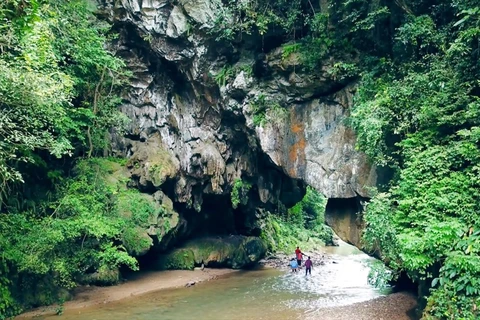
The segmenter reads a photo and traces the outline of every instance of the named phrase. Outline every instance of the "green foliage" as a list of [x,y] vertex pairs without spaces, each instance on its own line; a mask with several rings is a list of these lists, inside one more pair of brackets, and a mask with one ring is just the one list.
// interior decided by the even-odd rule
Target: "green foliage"
[[0,3],[0,245],[2,252],[0,259],[0,318],[18,313],[21,307],[29,307],[64,300],[66,289],[72,288],[82,274],[102,270],[116,271],[121,264],[137,269],[136,260],[129,255],[121,244],[121,236],[130,223],[127,218],[119,216],[115,195],[101,178],[106,170],[102,161],[80,162],[76,168],[74,176],[68,177],[74,155],[92,156],[107,149],[106,134],[111,127],[122,129],[126,119],[115,109],[119,101],[119,91],[129,74],[124,69],[124,63],[105,49],[111,27],[95,17],[95,4],[86,0],[31,0],[27,1],[7,0]]
[[216,76],[215,74],[215,80],[216,82],[219,87],[224,87],[227,83],[227,81],[231,79],[235,76],[235,72],[234,68],[228,65],[224,65],[220,70]]
[[245,182],[241,179],[236,179],[232,188],[231,194],[231,198],[232,206],[235,210],[240,204],[245,205],[248,201],[247,195],[251,187],[251,183]]
[[269,99],[268,100],[264,94],[259,94],[250,104],[251,109],[253,114],[253,121],[254,125],[262,127],[266,125],[267,121],[273,124],[280,124],[288,115],[286,109],[282,107],[279,103]]
[[237,41],[241,39],[244,34],[248,35],[257,34],[261,36],[266,35],[269,31],[278,26],[285,32],[289,33],[302,26],[304,22],[302,8],[308,1],[296,0],[291,1],[283,0],[274,0],[246,1],[242,2],[231,0],[227,0],[220,7],[220,13],[214,23],[214,27],[211,32],[215,35],[217,41]]
[[[78,162],[74,170],[74,176],[63,181],[57,189],[54,201],[50,200],[36,212],[0,214],[0,244],[2,248],[2,260],[4,266],[11,266],[11,273],[3,266],[0,275],[0,292],[3,297],[1,307],[11,313],[15,312],[16,305],[23,304],[27,307],[45,303],[53,303],[60,297],[58,288],[71,289],[78,282],[104,284],[118,283],[119,277],[118,267],[126,266],[134,270],[138,269],[137,260],[130,255],[139,255],[144,253],[152,246],[152,240],[146,233],[147,227],[155,223],[157,218],[165,214],[165,209],[137,191],[126,188],[126,182],[121,176],[122,168],[120,164],[104,159],[92,158]],[[37,298],[27,296],[26,293],[15,291],[19,286],[30,287],[29,292],[36,292]],[[21,274],[21,280],[7,280],[15,273]],[[45,299],[38,300],[43,293],[47,295]],[[39,288],[38,283],[44,283]]]
[[[262,0],[260,1],[226,1],[220,6],[220,10],[211,33],[215,35],[217,41],[226,41],[233,44],[241,42],[245,34],[252,37],[281,36],[287,41],[293,41],[293,43],[283,45],[282,59],[286,61],[294,52],[300,63],[299,67],[309,72],[314,72],[321,69],[325,60],[335,55],[339,59],[350,58],[355,50],[348,40],[351,24],[342,23],[333,28],[332,22],[341,19],[335,15],[331,16],[328,8],[318,8],[318,4],[307,0],[296,0],[292,1],[282,0]],[[341,77],[350,77],[350,73],[357,74],[352,67]],[[226,79],[222,74],[221,80]],[[344,5],[345,9],[349,5]]]
[[281,218],[273,214],[269,214],[265,220],[265,224],[263,228],[260,237],[267,245],[268,250],[271,252],[281,251],[279,252],[289,253],[293,252],[297,246],[301,246],[303,250],[309,251],[312,250],[317,250],[326,244],[323,240],[323,228],[321,229],[308,230],[301,226],[286,222]]
[[253,114],[253,123],[257,126],[264,126],[266,123],[266,98],[264,95],[260,95],[250,104]]
[[111,126],[120,126],[125,120],[115,108],[119,100],[116,95],[119,86],[125,77],[123,62],[104,49],[109,26],[95,19],[90,3],[82,0],[66,1],[55,0],[43,1],[21,1],[7,0],[0,4],[0,107],[0,182],[3,191],[1,196],[6,197],[9,183],[23,181],[22,163],[38,164],[40,159],[34,154],[44,150],[56,157],[72,154],[74,148],[81,149],[89,155],[106,146],[105,134]]
[[301,49],[301,44],[297,43],[293,43],[291,44],[286,44],[282,46],[283,51],[282,54],[282,59],[284,60],[288,59],[291,55],[297,52]]
[[427,307],[425,311],[426,318],[441,318],[470,319],[474,317],[478,318],[479,314],[478,307],[480,292],[480,285],[479,281],[480,271],[480,229],[471,227],[463,233],[460,230],[457,235],[457,239],[454,247],[454,251],[448,253],[443,265],[440,269],[439,277],[432,280],[432,294],[429,298]]
[[[5,260],[2,257],[0,260],[0,318],[1,320],[9,318],[14,316],[22,311],[22,309],[14,298],[10,289],[12,282],[10,279],[10,274]],[[1,247],[3,248],[4,243],[0,242]],[[0,234],[0,241],[4,239]]]
[[368,265],[370,269],[368,279],[369,284],[377,288],[383,288],[387,287],[392,280],[394,280],[395,276],[393,272],[387,267],[385,265],[382,261],[376,259],[369,262]]
[[324,216],[327,199],[321,194],[316,191],[316,190],[309,186],[303,199],[299,202],[292,208],[288,209],[287,214],[286,221],[304,227],[308,229],[313,229],[319,225],[323,225],[325,223]]
[[325,214],[326,198],[311,187],[308,187],[304,198],[293,207],[287,210],[286,215],[279,215],[269,214],[266,219],[264,228],[262,228],[261,238],[266,242],[270,251],[275,251],[292,252],[296,247],[300,245],[306,250],[315,250],[323,245],[332,243],[333,233],[331,229],[325,225],[324,214]]
[[[363,74],[350,121],[357,134],[359,149],[364,150],[377,165],[390,167],[395,177],[382,193],[377,194],[368,205],[365,215],[366,228],[363,237],[366,247],[380,254],[396,274],[404,270],[413,280],[433,282],[424,316],[428,319],[478,319],[480,255],[478,249],[479,207],[480,113],[478,94],[478,80],[480,73],[478,62],[478,50],[480,7],[476,1],[441,1],[434,7],[427,6],[421,1],[404,1],[400,11],[394,7],[389,8],[389,16],[372,14],[376,21],[387,19],[398,25],[395,32],[390,35],[391,44],[383,43],[384,51],[375,51],[376,56],[364,59],[369,68]],[[360,24],[356,32],[363,33],[367,28]],[[368,15],[362,14],[364,23]],[[358,5],[361,0],[351,0]],[[379,39],[371,38],[380,43]]]
[[253,73],[252,65],[248,64],[244,65],[238,65],[232,66],[227,64],[223,66],[220,70],[214,77],[215,81],[219,87],[223,87],[230,81],[234,79],[239,73],[243,71],[247,77],[252,77]]
[[311,29],[309,35],[302,39],[301,54],[303,64],[306,69],[311,72],[315,71],[322,66],[322,63],[329,54],[330,56],[335,45],[341,46],[335,42],[339,39],[334,38],[336,35],[332,33],[329,27],[329,15],[318,13],[307,20]]
[[305,228],[312,229],[319,225],[324,225],[325,221],[325,217],[324,217],[327,200],[324,196],[311,187],[307,187],[307,191],[305,196],[301,202],[304,213],[305,221]]

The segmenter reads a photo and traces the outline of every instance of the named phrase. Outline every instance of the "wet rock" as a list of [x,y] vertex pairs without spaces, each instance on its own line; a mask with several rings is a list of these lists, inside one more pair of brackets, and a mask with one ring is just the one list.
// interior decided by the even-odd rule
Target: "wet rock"
[[329,199],[326,206],[325,219],[326,223],[334,229],[336,234],[346,242],[351,244],[361,249],[363,246],[361,239],[363,227],[364,227],[363,218],[364,204],[365,206],[366,201],[360,197],[357,197],[345,199]]

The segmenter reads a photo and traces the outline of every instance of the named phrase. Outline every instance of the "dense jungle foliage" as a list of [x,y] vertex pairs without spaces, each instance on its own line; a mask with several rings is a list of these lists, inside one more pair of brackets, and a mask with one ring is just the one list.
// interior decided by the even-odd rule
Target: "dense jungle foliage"
[[294,206],[280,213],[270,214],[266,220],[260,237],[266,242],[268,250],[273,252],[280,251],[290,255],[297,246],[301,246],[302,250],[306,252],[317,250],[324,245],[330,245],[334,244],[332,229],[325,224],[325,210],[327,199],[315,189],[308,187],[304,198]]
[[[285,56],[298,52],[300,68],[313,74],[322,67],[326,58],[333,58],[336,62],[330,70],[333,79],[358,83],[355,101],[349,123],[358,135],[358,145],[378,166],[388,168],[393,174],[392,182],[380,188],[368,206],[364,217],[367,225],[364,235],[365,247],[379,255],[397,275],[403,272],[429,288],[424,315],[425,319],[478,319],[480,306],[480,107],[479,102],[480,0],[269,0],[243,1],[225,0],[210,36],[238,47],[250,36],[266,47],[268,42],[281,40]],[[94,17],[95,5],[86,0],[2,0],[0,7],[0,319],[16,314],[23,308],[56,301],[67,296],[57,288],[70,288],[81,281],[82,273],[103,271],[114,283],[119,265],[137,269],[132,253],[149,245],[131,237],[134,225],[158,209],[146,204],[133,192],[103,183],[97,177],[110,172],[112,161],[91,158],[108,153],[108,129],[113,126],[121,128],[126,121],[116,109],[119,91],[128,77],[124,64],[104,48],[111,37],[110,27]],[[293,207],[286,216],[269,222],[268,228],[283,230],[278,224],[311,228],[312,216],[303,208]],[[118,198],[125,199],[125,206],[135,206],[136,216],[121,216]]]
[[480,116],[479,86],[480,72],[479,56],[480,6],[479,1],[405,1],[399,12],[391,11],[387,21],[397,24],[391,37],[389,51],[375,55],[380,58],[362,73],[351,121],[358,135],[358,146],[368,154],[377,165],[389,167],[394,173],[394,179],[376,195],[368,206],[364,218],[367,224],[364,236],[365,245],[378,253],[395,272],[405,271],[414,280],[432,287],[423,316],[427,319],[478,319],[480,302]]
[[114,271],[120,264],[136,268],[136,260],[130,256],[117,240],[129,224],[115,215],[115,204],[106,186],[97,184],[98,168],[88,163],[80,164],[70,173],[74,159],[102,154],[108,146],[108,129],[114,125],[120,128],[126,120],[115,108],[119,100],[117,92],[128,75],[124,69],[124,63],[105,50],[110,26],[97,20],[93,14],[96,8],[92,3],[81,0],[66,1],[56,0],[8,0],[0,2],[0,251],[0,319],[13,315],[25,307],[54,302],[67,296],[57,288],[71,288],[77,281],[78,275],[91,269],[107,272]]

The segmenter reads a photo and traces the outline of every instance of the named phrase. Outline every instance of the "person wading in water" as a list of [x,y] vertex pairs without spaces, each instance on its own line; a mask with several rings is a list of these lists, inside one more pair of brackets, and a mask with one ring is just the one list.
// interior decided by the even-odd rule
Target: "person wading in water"
[[311,276],[311,270],[313,266],[313,264],[311,260],[310,261],[310,257],[309,256],[305,263],[306,271],[305,277],[309,273]]
[[296,273],[298,268],[298,264],[296,260],[293,257],[290,262],[290,267],[291,265],[292,272],[295,272]]
[[303,254],[297,245],[297,249],[296,247],[295,253],[297,261],[299,267],[301,267],[301,265]]

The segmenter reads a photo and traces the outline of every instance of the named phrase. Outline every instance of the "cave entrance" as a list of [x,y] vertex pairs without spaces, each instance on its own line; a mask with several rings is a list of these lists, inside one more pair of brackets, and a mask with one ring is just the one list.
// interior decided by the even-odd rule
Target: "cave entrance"
[[361,248],[361,234],[364,226],[363,219],[363,213],[364,205],[367,199],[357,196],[358,197],[346,198],[328,198],[325,213],[325,221],[342,240],[359,248]]

